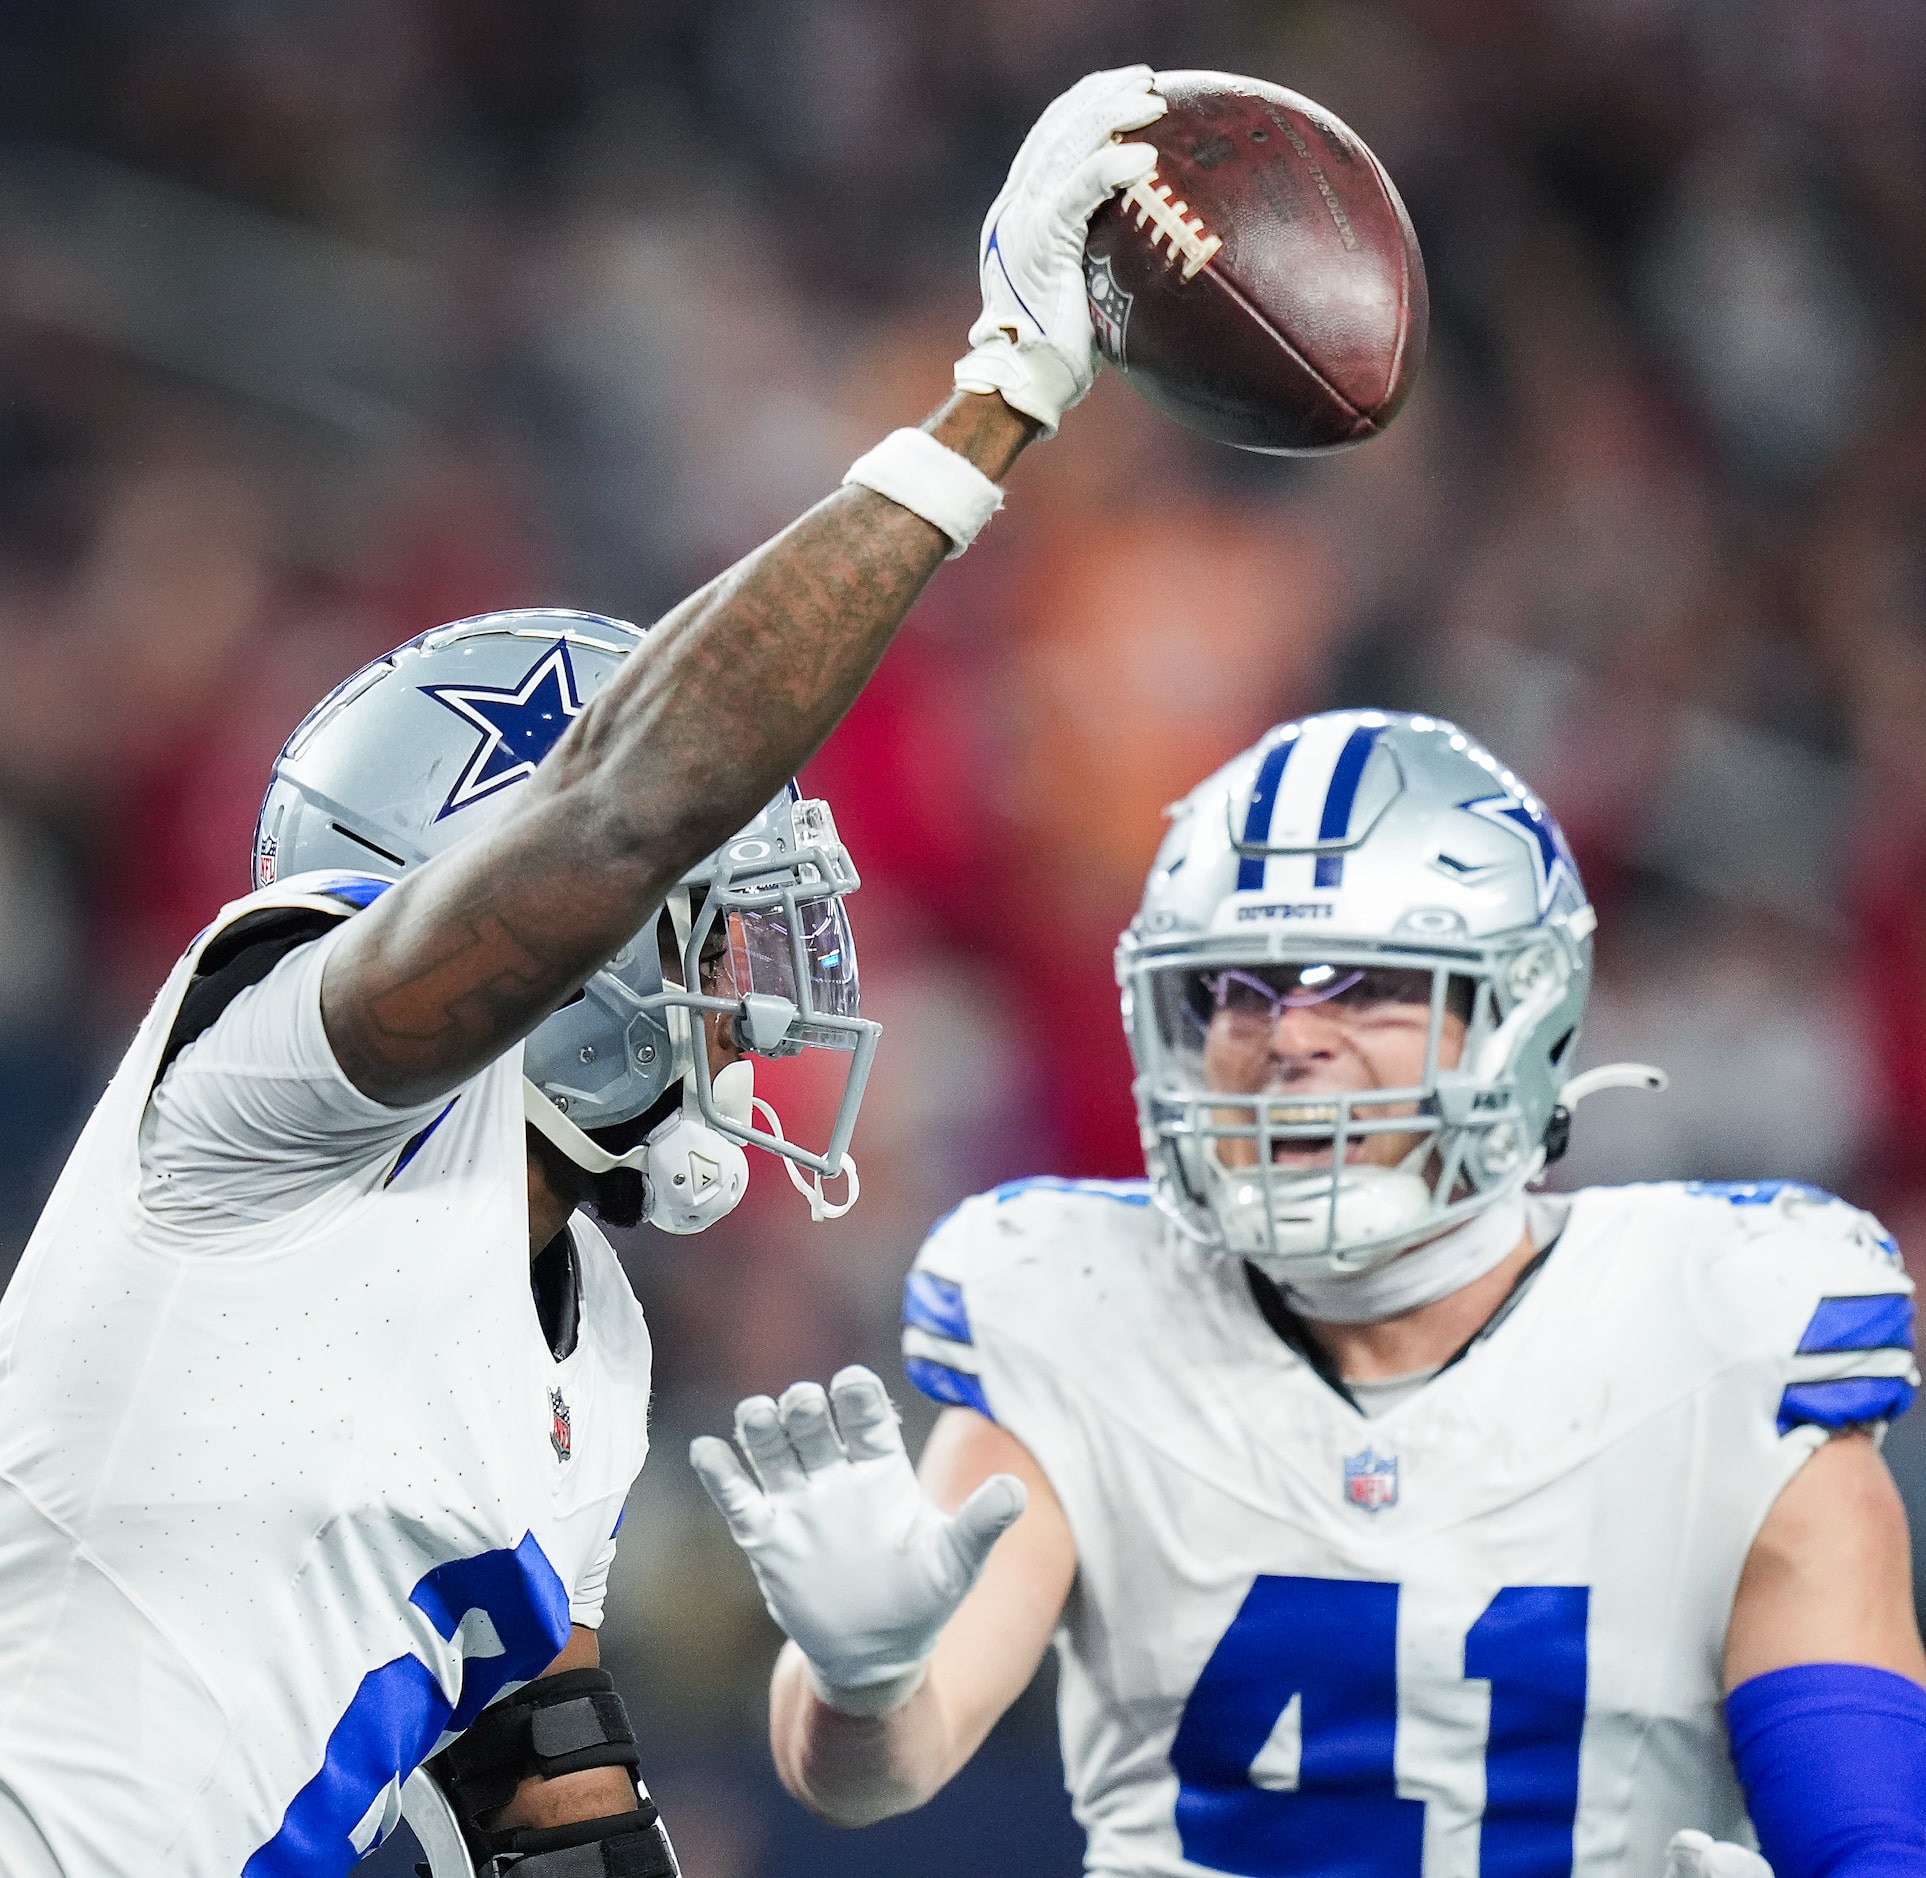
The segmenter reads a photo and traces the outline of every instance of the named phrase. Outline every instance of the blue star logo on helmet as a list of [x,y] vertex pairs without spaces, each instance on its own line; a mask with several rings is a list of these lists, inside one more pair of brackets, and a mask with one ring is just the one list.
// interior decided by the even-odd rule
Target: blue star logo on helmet
[[1568,881],[1582,900],[1583,892],[1575,862],[1559,826],[1533,795],[1504,793],[1469,800],[1458,806],[1523,837],[1531,846],[1537,883],[1538,910],[1541,916],[1551,907],[1561,881]]
[[530,776],[583,708],[565,640],[556,640],[513,688],[443,685],[420,687],[424,694],[471,722],[483,735],[435,818],[436,822]]

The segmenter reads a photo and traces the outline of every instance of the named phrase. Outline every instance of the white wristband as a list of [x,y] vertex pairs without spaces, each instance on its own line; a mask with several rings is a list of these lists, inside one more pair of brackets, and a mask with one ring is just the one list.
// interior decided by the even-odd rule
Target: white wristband
[[953,544],[947,559],[961,555],[1004,501],[1001,489],[972,464],[923,431],[904,427],[891,433],[850,467],[842,482],[864,486],[922,517],[950,538]]

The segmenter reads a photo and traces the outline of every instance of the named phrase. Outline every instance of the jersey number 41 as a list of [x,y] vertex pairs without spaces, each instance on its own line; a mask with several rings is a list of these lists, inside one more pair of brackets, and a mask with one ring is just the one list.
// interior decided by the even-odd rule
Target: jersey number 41
[[[1420,1878],[1426,1803],[1398,1795],[1396,1781],[1398,1584],[1261,1575],[1207,1662],[1185,1707],[1169,1756],[1180,1782],[1175,1821],[1186,1860],[1245,1878]],[[1490,1698],[1479,1878],[1566,1878],[1572,1866],[1580,1749],[1586,1707],[1588,1588],[1537,1585],[1502,1589],[1465,1637],[1465,1676],[1489,1681]],[[1251,1768],[1293,1706],[1300,1745],[1295,1791],[1256,1785]]]

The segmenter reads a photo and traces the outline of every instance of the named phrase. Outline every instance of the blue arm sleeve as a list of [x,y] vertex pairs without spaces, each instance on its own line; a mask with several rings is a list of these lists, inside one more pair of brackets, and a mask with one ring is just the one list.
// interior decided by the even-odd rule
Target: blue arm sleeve
[[1897,1674],[1861,1665],[1821,1663],[1786,1667],[1742,1683],[1727,1697],[1726,1712],[1733,1756],[1764,1855],[1778,1878],[1926,1878],[1926,1690]]

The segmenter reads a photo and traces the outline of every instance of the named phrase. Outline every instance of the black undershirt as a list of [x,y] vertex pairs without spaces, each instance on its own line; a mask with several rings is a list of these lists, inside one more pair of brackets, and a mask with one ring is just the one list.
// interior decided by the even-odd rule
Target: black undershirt
[[559,1363],[572,1354],[578,1341],[580,1302],[579,1275],[571,1231],[565,1225],[530,1263],[531,1288],[538,1319],[552,1358]]
[[[1243,1262],[1251,1297],[1270,1328],[1318,1377],[1355,1411],[1364,1412],[1332,1359],[1310,1332],[1307,1322],[1292,1309],[1279,1286],[1252,1262]],[[1433,1381],[1466,1357],[1477,1344],[1492,1335],[1520,1300],[1526,1287],[1541,1269],[1559,1241],[1556,1235],[1519,1273],[1498,1307],[1426,1381]]]

